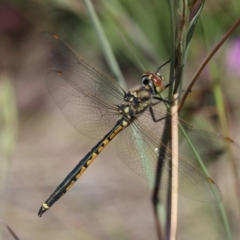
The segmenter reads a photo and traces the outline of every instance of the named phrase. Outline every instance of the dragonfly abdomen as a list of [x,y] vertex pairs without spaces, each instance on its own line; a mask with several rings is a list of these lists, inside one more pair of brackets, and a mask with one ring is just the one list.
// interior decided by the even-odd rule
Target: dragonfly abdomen
[[84,157],[68,175],[45,202],[42,205],[38,213],[39,216],[41,217],[43,213],[47,211],[58,199],[68,191],[83,173],[93,161],[108,144],[114,137],[126,127],[130,124],[125,119],[120,119],[112,130],[106,135],[105,135],[103,139],[99,141],[97,145],[93,147],[91,151]]

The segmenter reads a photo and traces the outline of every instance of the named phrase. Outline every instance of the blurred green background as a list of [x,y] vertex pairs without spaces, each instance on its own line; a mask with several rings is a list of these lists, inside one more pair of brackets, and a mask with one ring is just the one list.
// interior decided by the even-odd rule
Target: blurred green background
[[[46,89],[44,75],[51,65],[48,60],[39,39],[39,34],[43,31],[50,31],[57,34],[90,63],[113,77],[106,63],[95,32],[82,0],[20,1],[9,0],[0,2],[0,175],[0,218],[9,224],[22,239],[142,239],[156,239],[151,203],[151,194],[147,183],[122,164],[116,154],[114,141],[96,160],[73,189],[56,204],[40,219],[36,213],[43,202],[72,168],[94,145],[95,141],[82,136],[69,125],[50,97]],[[170,58],[170,27],[167,1],[147,0],[132,1],[122,0],[106,1],[92,1],[129,88],[139,84],[142,72],[146,70],[155,71],[159,65]],[[239,143],[239,126],[240,114],[239,110],[240,50],[240,30],[239,27],[216,55],[201,75],[186,103],[183,118],[211,131],[228,134]],[[223,35],[239,17],[240,7],[239,0],[228,1],[218,0],[206,2],[190,46],[188,59],[184,68],[183,89],[185,89],[194,73],[202,61]],[[217,206],[196,202],[180,197],[178,239],[226,239]],[[233,239],[237,239],[239,235],[239,217],[231,162],[226,157],[218,161],[211,159],[209,166],[211,175],[222,191],[223,201],[231,228]],[[224,129],[216,104],[216,86],[219,88],[224,100],[225,115],[228,121],[229,130]],[[145,69],[140,67],[124,43],[119,31],[124,35],[130,46],[144,65]],[[6,229],[0,225],[0,239],[12,239]],[[168,80],[168,72],[164,71],[164,75]],[[239,150],[235,154],[239,157]]]

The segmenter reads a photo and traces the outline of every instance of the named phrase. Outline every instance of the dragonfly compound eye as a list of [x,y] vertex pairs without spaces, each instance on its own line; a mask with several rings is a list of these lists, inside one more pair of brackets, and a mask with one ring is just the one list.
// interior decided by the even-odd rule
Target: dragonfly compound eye
[[146,86],[149,85],[150,79],[146,76],[142,78],[142,84]]

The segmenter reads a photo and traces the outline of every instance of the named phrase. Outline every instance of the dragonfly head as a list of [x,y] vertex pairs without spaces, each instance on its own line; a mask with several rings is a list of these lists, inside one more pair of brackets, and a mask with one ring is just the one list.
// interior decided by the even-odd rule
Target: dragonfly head
[[157,73],[145,72],[142,76],[142,82],[143,86],[149,90],[152,94],[157,94],[161,92],[164,88],[164,83],[163,85],[164,80],[163,76],[159,73]]

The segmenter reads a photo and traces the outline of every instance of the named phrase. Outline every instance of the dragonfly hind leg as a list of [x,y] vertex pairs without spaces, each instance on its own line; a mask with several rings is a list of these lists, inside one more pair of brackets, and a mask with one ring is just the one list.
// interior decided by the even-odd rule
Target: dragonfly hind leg
[[167,116],[162,117],[158,119],[157,120],[154,114],[154,112],[152,106],[149,106],[150,113],[152,118],[154,122],[157,122],[162,121],[162,120],[167,118]]

